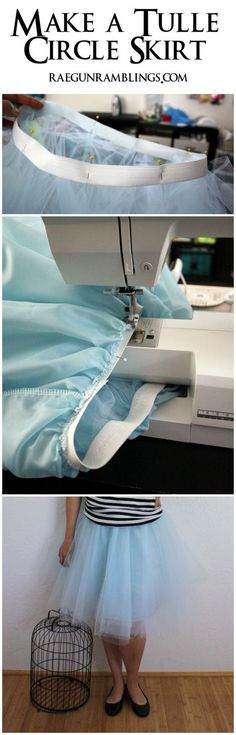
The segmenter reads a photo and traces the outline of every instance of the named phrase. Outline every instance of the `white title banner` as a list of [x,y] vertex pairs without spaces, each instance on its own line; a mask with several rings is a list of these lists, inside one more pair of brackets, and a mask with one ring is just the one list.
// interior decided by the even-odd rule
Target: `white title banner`
[[49,93],[72,92],[144,92],[229,93],[233,91],[232,55],[234,28],[231,2],[221,3],[217,0],[179,1],[176,8],[176,2],[144,2],[140,0],[128,0],[116,2],[70,2],[65,3],[61,0],[33,4],[27,0],[19,0],[18,4],[8,3],[2,28],[2,48],[4,75],[3,92],[15,92],[16,88],[22,92]]

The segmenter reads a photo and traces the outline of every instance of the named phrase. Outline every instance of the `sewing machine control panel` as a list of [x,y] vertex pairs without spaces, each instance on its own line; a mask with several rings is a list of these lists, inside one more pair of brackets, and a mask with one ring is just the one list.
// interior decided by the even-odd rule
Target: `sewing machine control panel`
[[129,346],[138,346],[153,347],[157,347],[159,341],[159,337],[161,328],[162,320],[154,318],[140,318],[137,327],[133,333],[131,338],[129,342]]

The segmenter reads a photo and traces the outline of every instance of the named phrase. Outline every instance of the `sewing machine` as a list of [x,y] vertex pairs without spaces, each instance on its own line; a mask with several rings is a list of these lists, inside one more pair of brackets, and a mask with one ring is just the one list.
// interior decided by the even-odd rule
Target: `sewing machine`
[[218,446],[231,447],[233,440],[233,314],[202,311],[193,313],[193,320],[144,319],[138,300],[143,287],[152,288],[157,282],[168,253],[171,242],[174,238],[205,236],[218,237],[233,237],[233,219],[226,217],[47,217],[43,218],[51,250],[62,276],[67,283],[103,285],[108,293],[114,293],[125,300],[128,321],[133,328],[133,336],[112,373],[121,377],[135,377],[147,382],[179,384],[186,386],[186,396],[172,400],[157,409],[152,417],[147,435],[160,438]]

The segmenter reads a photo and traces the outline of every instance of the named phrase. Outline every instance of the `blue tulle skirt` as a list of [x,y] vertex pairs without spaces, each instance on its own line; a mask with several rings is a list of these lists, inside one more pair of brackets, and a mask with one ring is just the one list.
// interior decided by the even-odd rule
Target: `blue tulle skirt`
[[90,521],[82,514],[78,523],[73,546],[64,565],[60,570],[49,600],[49,607],[60,610],[71,617],[74,622],[86,622],[93,628],[94,634],[115,641],[124,643],[129,641],[132,636],[145,635],[147,621],[162,605],[168,613],[176,619],[177,610],[181,610],[185,600],[189,603],[191,590],[199,576],[200,565],[184,545],[168,515],[164,513],[158,520],[142,525],[120,527],[101,525]]

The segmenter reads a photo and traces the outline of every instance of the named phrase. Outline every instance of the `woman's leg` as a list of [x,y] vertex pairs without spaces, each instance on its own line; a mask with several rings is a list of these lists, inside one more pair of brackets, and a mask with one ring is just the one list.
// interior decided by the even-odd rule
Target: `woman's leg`
[[146,642],[146,637],[137,636],[132,638],[128,644],[120,646],[121,655],[124,662],[127,674],[127,689],[132,699],[136,704],[143,705],[146,703],[146,698],[143,694],[138,684],[138,676]]
[[103,644],[108,662],[112,673],[114,685],[111,693],[107,700],[108,703],[112,704],[120,701],[123,695],[124,689],[124,682],[122,674],[122,657],[121,653],[120,646],[109,642],[105,639],[103,639]]

